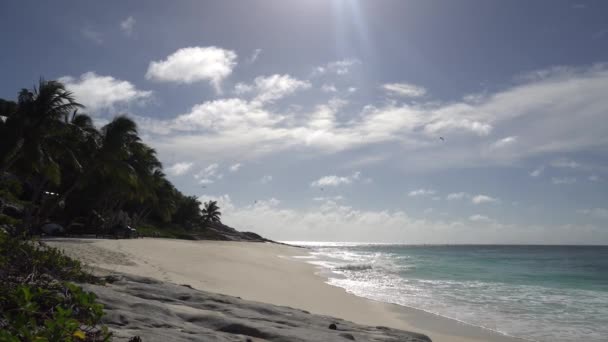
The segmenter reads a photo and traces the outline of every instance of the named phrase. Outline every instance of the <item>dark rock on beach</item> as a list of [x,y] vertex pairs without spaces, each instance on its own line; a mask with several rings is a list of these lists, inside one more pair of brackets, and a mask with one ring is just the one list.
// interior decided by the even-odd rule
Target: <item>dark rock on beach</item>
[[[107,314],[103,321],[115,331],[114,341],[128,341],[135,335],[145,342],[164,341],[272,341],[281,342],[330,341],[427,342],[431,341],[427,336],[415,333],[388,328],[381,328],[361,325],[335,318],[307,313],[301,310],[239,299],[234,297],[196,290],[189,287],[136,276],[118,275],[112,284],[102,285],[83,284],[85,289],[96,293],[100,302],[104,304]],[[339,331],[328,329],[328,320],[336,330],[339,325]]]

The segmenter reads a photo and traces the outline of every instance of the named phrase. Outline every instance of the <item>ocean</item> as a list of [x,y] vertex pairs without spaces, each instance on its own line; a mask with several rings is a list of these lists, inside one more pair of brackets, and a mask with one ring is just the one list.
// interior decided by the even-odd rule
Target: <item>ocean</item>
[[288,243],[311,247],[311,255],[306,261],[317,265],[330,284],[362,297],[384,302],[408,306],[509,335],[535,341],[608,341],[608,246],[518,246],[496,245],[413,245],[301,242]]

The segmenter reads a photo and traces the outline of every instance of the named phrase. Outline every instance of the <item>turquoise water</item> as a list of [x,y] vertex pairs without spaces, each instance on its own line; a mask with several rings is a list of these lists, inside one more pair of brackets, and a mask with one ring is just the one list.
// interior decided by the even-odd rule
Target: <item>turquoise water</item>
[[573,246],[418,246],[366,244],[296,242],[312,248],[310,262],[321,267],[329,278],[329,284],[341,287],[354,294],[376,300],[413,307],[474,325],[492,329],[508,335],[539,341],[608,341],[608,247]]

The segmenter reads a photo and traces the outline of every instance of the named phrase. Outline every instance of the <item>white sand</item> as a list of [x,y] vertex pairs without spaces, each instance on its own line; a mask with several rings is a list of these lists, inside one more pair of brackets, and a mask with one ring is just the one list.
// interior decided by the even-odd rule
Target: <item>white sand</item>
[[506,341],[521,341],[503,335],[417,310],[373,301],[352,295],[339,288],[327,285],[323,277],[316,275],[315,267],[292,257],[307,254],[307,250],[274,244],[258,243],[206,241],[192,241],[160,239],[106,240],[79,240],[57,239],[48,241],[50,245],[64,249],[66,253],[94,266],[111,271],[147,277],[178,284],[187,284],[197,289],[229,295],[266,303],[303,309],[314,313],[342,318],[356,323],[375,326],[384,326],[421,333],[429,336],[434,341]]

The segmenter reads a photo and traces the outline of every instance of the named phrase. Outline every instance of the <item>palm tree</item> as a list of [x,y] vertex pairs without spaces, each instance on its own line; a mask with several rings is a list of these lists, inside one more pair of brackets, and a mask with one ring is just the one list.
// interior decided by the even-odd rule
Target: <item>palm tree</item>
[[0,151],[0,174],[12,167],[18,159],[26,157],[26,163],[40,167],[50,161],[44,155],[44,140],[61,121],[65,116],[77,109],[85,107],[76,101],[72,93],[66,89],[62,83],[55,81],[47,81],[40,79],[38,87],[31,90],[21,89],[16,106],[10,105],[11,111],[7,118],[3,128],[2,147]]
[[4,175],[5,171],[14,169],[15,173],[28,182],[32,189],[31,203],[26,210],[23,221],[25,227],[31,226],[39,209],[39,204],[43,200],[42,195],[48,185],[58,186],[61,179],[61,168],[58,161],[59,154],[66,150],[62,146],[63,141],[61,137],[64,127],[62,119],[71,112],[83,106],[75,101],[72,93],[68,91],[62,83],[40,79],[38,86],[30,90],[22,89],[19,94],[17,104],[3,101],[2,108],[3,114],[6,118],[2,126],[2,136],[0,140],[0,175]]
[[[168,223],[190,229],[202,228],[206,223],[220,222],[221,214],[216,201],[207,202],[201,211],[201,203],[195,196],[186,196],[174,187],[163,172],[155,150],[142,142],[134,121],[124,116],[117,117],[99,130],[94,126],[91,117],[77,112],[81,106],[61,82],[41,80],[33,90],[22,89],[16,102],[0,99],[0,179],[7,175],[19,181],[29,195],[23,221],[23,228],[33,227],[50,219],[68,223],[94,212],[96,216],[114,217],[120,211],[125,211],[134,222]],[[107,221],[92,226],[109,226]]]
[[88,171],[94,162],[94,158],[99,148],[101,135],[94,125],[91,117],[85,114],[80,114],[74,111],[71,116],[65,115],[62,129],[49,139],[56,148],[57,159],[61,168],[61,183],[56,192],[59,194],[40,214],[40,219],[43,220],[52,215],[60,203],[65,203],[66,199],[75,191],[80,184],[81,176]]
[[161,170],[157,170],[154,175],[155,183],[154,188],[156,192],[155,200],[153,203],[153,208],[156,215],[160,218],[162,222],[169,222],[177,209],[178,191],[165,177],[165,175]]
[[203,220],[206,222],[220,222],[220,218],[221,214],[217,205],[217,201],[211,201],[204,203],[204,209],[203,207],[202,212]]
[[143,143],[139,142],[134,142],[129,147],[130,151],[130,155],[127,161],[134,170],[137,177],[137,181],[133,190],[133,194],[136,201],[143,202],[150,200],[154,202],[156,196],[155,189],[156,182],[155,173],[162,170],[162,165],[156,156],[156,151]]
[[164,173],[162,171],[162,165],[156,156],[156,151],[143,143],[139,142],[134,142],[129,146],[130,152],[130,156],[127,161],[134,171],[137,177],[137,180],[129,195],[129,206],[136,212],[134,216],[138,221],[147,217],[151,210],[161,208],[165,211],[158,216],[166,218],[171,216],[170,207],[163,207],[159,207],[159,203],[166,203],[163,199],[164,194],[159,193],[166,181]]
[[132,147],[140,143],[141,139],[138,135],[136,123],[132,120],[125,116],[118,116],[101,129],[101,145],[93,164],[94,168],[88,176],[95,180],[97,184],[92,184],[99,189],[97,205],[101,208],[102,213],[120,209],[127,201],[136,197],[135,191],[138,184],[138,177],[136,169],[128,162],[133,154]]
[[79,152],[81,169],[72,168],[75,180],[71,181],[57,199],[54,205],[48,211],[48,215],[52,214],[60,202],[65,203],[75,190],[84,188],[94,197],[95,207],[101,207],[101,213],[122,206],[132,195],[137,183],[137,175],[134,168],[128,163],[131,153],[130,147],[135,143],[140,143],[135,122],[124,116],[118,116],[102,128],[100,132],[96,130],[88,116],[74,113],[69,121],[71,130],[66,138],[71,140],[80,148]]
[[171,221],[188,229],[193,229],[199,227],[201,222],[203,221],[202,217],[201,204],[195,196],[185,196],[176,190],[175,211]]

